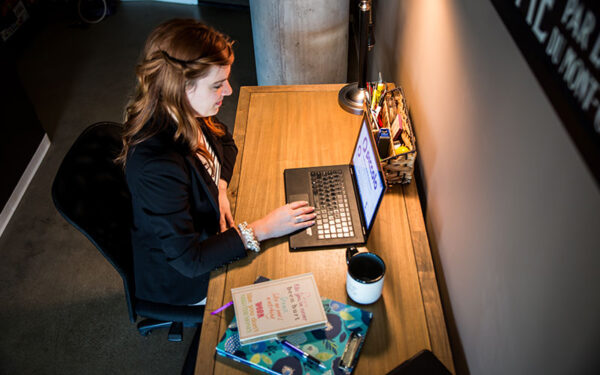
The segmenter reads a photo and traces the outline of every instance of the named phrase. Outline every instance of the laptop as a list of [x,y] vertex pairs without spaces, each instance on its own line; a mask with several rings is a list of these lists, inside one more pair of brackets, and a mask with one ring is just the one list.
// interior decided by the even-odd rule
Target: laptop
[[304,200],[314,207],[317,215],[313,226],[294,233],[289,237],[290,251],[294,250],[364,244],[367,240],[386,189],[386,185],[373,135],[367,120],[364,116],[349,165],[339,165],[288,169],[284,170],[286,202]]

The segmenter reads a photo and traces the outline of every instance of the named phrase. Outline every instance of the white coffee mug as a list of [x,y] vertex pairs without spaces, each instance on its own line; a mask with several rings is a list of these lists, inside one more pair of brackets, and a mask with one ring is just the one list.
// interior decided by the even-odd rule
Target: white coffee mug
[[367,252],[360,252],[354,247],[349,247],[346,252],[347,270],[346,289],[350,298],[357,303],[362,304],[369,304],[378,300],[382,293],[386,267],[384,262],[380,257],[373,253]]

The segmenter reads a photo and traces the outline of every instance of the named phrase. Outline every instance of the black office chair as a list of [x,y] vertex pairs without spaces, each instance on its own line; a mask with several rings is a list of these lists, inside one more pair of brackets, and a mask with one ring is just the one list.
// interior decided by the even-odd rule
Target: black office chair
[[121,137],[121,124],[110,122],[100,122],[90,126],[79,136],[66,155],[55,177],[52,188],[52,195],[55,206],[64,218],[89,239],[115,268],[123,280],[130,320],[135,323],[138,315],[147,319],[139,322],[137,326],[141,335],[145,336],[155,328],[170,327],[168,338],[171,341],[181,341],[183,337],[183,327],[201,326],[205,306],[178,306],[149,302],[135,297],[133,258],[130,231],[132,216],[131,200],[122,167],[112,162],[122,148]]

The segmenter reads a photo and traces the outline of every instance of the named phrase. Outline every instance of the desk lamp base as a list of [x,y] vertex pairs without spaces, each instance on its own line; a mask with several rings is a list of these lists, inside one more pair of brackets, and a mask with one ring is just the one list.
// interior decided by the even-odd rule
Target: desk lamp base
[[365,89],[358,88],[358,83],[354,82],[346,85],[339,91],[338,98],[338,102],[341,107],[348,112],[353,114],[360,115],[363,113],[363,103],[365,96]]

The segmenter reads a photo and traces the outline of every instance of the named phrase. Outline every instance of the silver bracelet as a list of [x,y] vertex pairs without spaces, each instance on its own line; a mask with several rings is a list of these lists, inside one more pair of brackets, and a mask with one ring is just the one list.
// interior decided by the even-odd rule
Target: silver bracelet
[[238,227],[244,239],[245,240],[249,250],[253,251],[258,253],[260,250],[260,245],[252,229],[252,228],[249,227],[247,222],[243,222],[238,225]]

